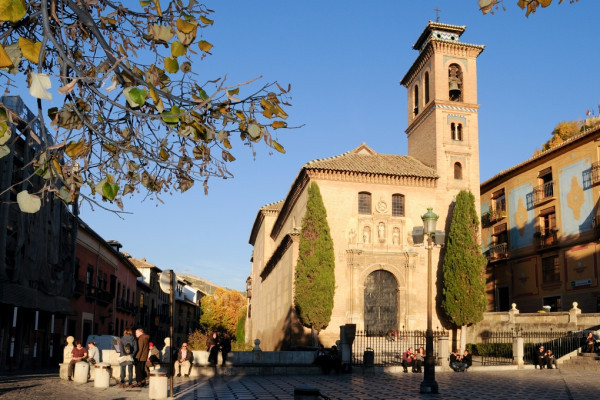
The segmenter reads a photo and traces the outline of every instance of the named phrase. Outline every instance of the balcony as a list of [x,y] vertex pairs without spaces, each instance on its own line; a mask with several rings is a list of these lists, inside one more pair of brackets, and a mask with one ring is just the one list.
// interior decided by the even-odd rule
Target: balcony
[[591,166],[591,177],[592,185],[596,184],[600,182],[600,162],[593,162]]
[[88,284],[86,288],[85,294],[86,300],[91,301],[95,301],[97,296],[97,292],[98,290],[97,288],[93,286]]
[[73,294],[76,298],[84,294],[85,292],[85,284],[82,280],[76,279],[78,280],[75,280],[74,290]]
[[538,186],[533,189],[533,201],[535,206],[542,204],[546,202],[554,199],[554,195],[553,191],[554,181],[544,183],[543,185]]
[[97,293],[96,298],[99,303],[109,304],[112,303],[114,296],[113,294],[107,291],[101,289],[97,289]]
[[491,261],[496,261],[508,258],[508,244],[506,243],[502,243],[490,247],[488,254],[488,260]]
[[536,233],[534,237],[534,243],[536,250],[542,250],[558,246],[558,236],[557,231],[551,231],[544,234]]

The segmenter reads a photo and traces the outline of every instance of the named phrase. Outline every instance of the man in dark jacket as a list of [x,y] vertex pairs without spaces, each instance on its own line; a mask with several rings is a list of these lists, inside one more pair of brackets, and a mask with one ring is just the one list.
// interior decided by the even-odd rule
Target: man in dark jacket
[[133,386],[140,387],[144,387],[146,380],[146,373],[145,369],[148,358],[149,350],[149,335],[145,334],[142,328],[137,329],[135,333],[138,341],[138,350],[135,356],[135,362],[136,384]]
[[177,372],[177,377],[181,377],[181,367],[184,366],[184,376],[188,377],[191,371],[192,364],[193,360],[193,355],[192,351],[188,349],[188,345],[184,342],[178,352],[177,359],[174,364],[175,371]]

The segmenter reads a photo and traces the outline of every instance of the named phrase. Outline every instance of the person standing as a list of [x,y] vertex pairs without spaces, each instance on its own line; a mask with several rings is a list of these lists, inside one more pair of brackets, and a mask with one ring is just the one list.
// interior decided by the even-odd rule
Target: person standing
[[143,329],[138,328],[135,333],[138,343],[138,349],[135,356],[135,362],[136,382],[135,387],[144,387],[146,380],[146,361],[148,361],[149,347],[149,335],[145,334]]
[[80,340],[75,341],[75,346],[71,352],[72,358],[69,363],[68,370],[68,380],[71,381],[74,374],[75,364],[80,361],[84,360],[87,356],[87,350],[82,345]]
[[132,387],[134,355],[137,354],[138,346],[137,341],[134,337],[131,329],[125,329],[122,337],[120,340],[119,352],[120,374],[120,383],[119,387],[124,388],[125,386],[125,370],[128,370],[128,387]]
[[225,365],[226,363],[228,353],[231,352],[231,340],[229,334],[225,332],[221,341],[220,345],[222,356],[222,365]]
[[184,342],[178,352],[177,359],[174,364],[174,368],[177,373],[177,377],[181,377],[181,367],[184,366],[184,376],[188,377],[191,371],[192,364],[193,360],[193,355],[192,351],[188,349],[188,344]]
[[218,361],[218,355],[219,347],[217,335],[217,332],[215,331],[209,337],[207,341],[207,349],[209,353],[209,355],[208,360],[210,365],[216,366]]

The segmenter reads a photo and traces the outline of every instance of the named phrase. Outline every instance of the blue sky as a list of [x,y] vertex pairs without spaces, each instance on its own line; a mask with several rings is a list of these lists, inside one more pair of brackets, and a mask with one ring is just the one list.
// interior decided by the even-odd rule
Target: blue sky
[[[196,73],[207,81],[226,74],[230,83],[239,83],[263,75],[258,85],[278,80],[282,85],[292,84],[292,106],[288,125],[304,125],[301,129],[278,131],[278,141],[286,148],[287,154],[271,154],[265,146],[258,146],[255,160],[247,147],[234,144],[235,162],[230,166],[235,179],[209,181],[209,196],[204,196],[201,184],[182,195],[163,196],[164,204],[134,198],[124,201],[126,210],[133,213],[123,220],[110,213],[84,205],[80,216],[103,237],[120,241],[125,251],[165,269],[192,274],[233,289],[245,290],[245,280],[250,273],[252,248],[248,243],[251,228],[260,206],[284,199],[301,166],[310,160],[339,155],[365,142],[379,153],[407,154],[406,89],[398,84],[419,53],[411,48],[428,22],[436,19],[435,7],[440,9],[439,22],[467,26],[460,41],[487,46],[478,59],[478,84],[481,173],[482,180],[525,160],[548,139],[553,128],[559,121],[583,119],[588,108],[598,114],[600,91],[597,18],[600,13],[600,1],[554,4],[526,18],[514,0],[505,1],[507,10],[491,15],[481,15],[476,0],[360,1],[273,1],[208,1],[207,6],[214,10],[214,26],[204,31],[205,39],[214,44],[213,55],[201,63]],[[248,93],[257,84],[241,91]]]

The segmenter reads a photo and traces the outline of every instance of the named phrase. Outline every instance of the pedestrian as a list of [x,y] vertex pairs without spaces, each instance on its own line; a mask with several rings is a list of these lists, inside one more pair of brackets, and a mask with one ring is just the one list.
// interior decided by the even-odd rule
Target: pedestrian
[[[132,387],[134,361],[134,357],[137,353],[138,347],[138,341],[134,337],[131,329],[128,328],[124,330],[123,335],[120,339],[119,344],[119,354],[120,356],[118,360],[120,365],[120,388],[128,387]],[[126,368],[128,373],[128,386],[125,385],[125,376]]]
[[222,365],[225,365],[226,363],[228,353],[231,352],[231,340],[229,334],[230,333],[225,332],[222,339],[220,343],[220,347],[222,355]]
[[188,377],[191,371],[193,360],[193,355],[192,351],[188,349],[188,344],[184,342],[178,352],[177,359],[174,364],[174,368],[177,373],[177,377],[181,377],[181,367],[184,366],[184,376]]
[[138,349],[135,356],[135,364],[136,382],[135,387],[144,387],[146,380],[146,361],[148,361],[149,349],[149,335],[144,333],[144,329],[138,328],[135,333],[138,343]]
[[208,360],[210,365],[215,366],[217,365],[218,359],[219,344],[218,341],[217,332],[215,331],[208,337],[207,342],[207,350],[209,354]]
[[71,352],[72,358],[69,363],[68,370],[68,380],[71,381],[74,374],[75,364],[80,361],[84,360],[87,356],[87,350],[82,345],[80,340],[75,340],[75,346]]

